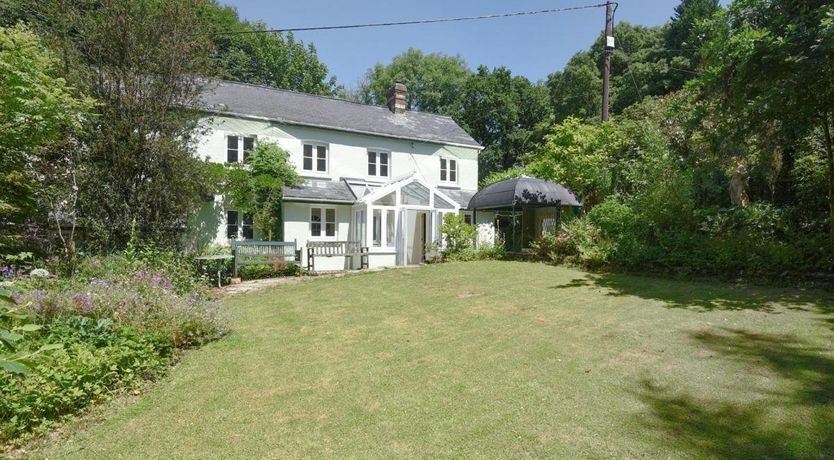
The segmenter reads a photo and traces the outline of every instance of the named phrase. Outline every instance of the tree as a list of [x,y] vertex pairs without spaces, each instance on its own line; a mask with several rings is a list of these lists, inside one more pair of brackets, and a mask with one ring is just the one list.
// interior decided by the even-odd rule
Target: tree
[[22,0],[0,0],[0,27],[11,27],[17,25],[18,23],[25,22],[25,18],[28,16],[26,11],[27,3]]
[[0,250],[8,249],[11,244],[20,244],[21,234],[20,225],[25,221],[34,217],[38,210],[38,191],[42,189],[44,181],[57,177],[43,169],[32,167],[43,164],[42,159],[55,149],[55,145],[72,133],[79,132],[93,103],[89,98],[74,95],[75,91],[60,76],[60,60],[42,44],[40,38],[24,26],[16,26],[11,28],[0,28],[0,152],[0,189],[4,192],[0,196]]
[[[611,64],[611,113],[620,113],[629,106],[640,101],[645,97],[664,95],[670,92],[672,70],[668,66],[666,61],[667,55],[663,48],[663,28],[635,25],[625,22],[620,22],[614,26],[614,35],[616,39],[616,45]],[[592,46],[590,51],[593,56],[602,56],[604,49],[604,38],[601,34]],[[602,72],[602,62],[599,58],[599,68]]]
[[440,53],[423,54],[420,50],[412,48],[395,57],[386,65],[378,64],[367,71],[359,86],[358,97],[362,102],[379,105],[386,105],[388,92],[396,82],[404,83],[408,89],[408,109],[440,114],[453,115],[459,113],[461,91],[471,72],[463,59],[459,56],[450,56]]
[[710,19],[720,9],[719,0],[681,0],[680,4],[675,7],[673,16],[668,26],[665,31],[665,43],[667,47],[675,49],[691,48],[696,47],[702,44],[701,39],[697,36],[701,23]]
[[315,47],[296,40],[292,33],[265,32],[268,28],[262,21],[252,22],[240,19],[234,7],[220,5],[213,0],[206,6],[207,25],[212,32],[222,32],[211,35],[214,62],[219,76],[225,79],[286,89],[315,94],[333,94],[336,88],[335,76],[328,78],[328,67],[318,59]]
[[821,136],[824,155],[827,164],[830,232],[834,238],[834,152],[832,148],[831,124],[834,107],[834,5],[822,0],[799,2],[784,0],[771,1],[759,0],[736,0],[726,12],[717,15],[713,23],[713,37],[702,52],[707,61],[700,84],[706,97],[716,97],[721,102],[719,107],[724,113],[742,114],[748,128],[763,134],[773,130],[786,139],[796,139],[816,131]]
[[601,74],[590,52],[579,52],[572,57],[562,71],[555,72],[548,77],[547,84],[556,121],[561,121],[571,116],[586,119],[597,117],[601,113],[602,93],[602,81]]
[[476,74],[469,78],[464,86],[462,94],[462,112],[455,118],[475,139],[485,147],[479,158],[479,178],[487,177],[491,172],[503,170],[515,166],[524,153],[534,145],[537,138],[535,129],[538,124],[548,119],[551,113],[547,89],[545,85],[532,83],[524,77],[512,75],[508,69],[500,66],[491,71],[486,66],[480,66]]
[[289,154],[275,143],[261,142],[249,154],[244,165],[232,164],[227,172],[228,193],[233,206],[243,212],[253,214],[255,229],[270,240],[283,238],[283,225],[280,219],[282,191],[282,187],[296,185],[302,181],[289,161]]
[[206,187],[205,164],[195,157],[195,146],[201,113],[197,111],[205,75],[211,70],[208,52],[210,45],[203,14],[207,4],[205,0],[111,0],[104,2],[49,2],[44,5],[39,25],[61,52],[66,74],[74,84],[98,100],[95,113],[82,140],[88,154],[78,179],[79,217],[91,244],[101,248],[119,248],[126,244],[134,224],[141,240],[168,246],[179,244],[189,215],[197,206]]
[[704,32],[708,30],[704,26],[720,8],[719,0],[682,0],[680,4],[675,7],[675,12],[664,32],[665,53],[670,71],[670,79],[669,90],[679,90],[683,85],[695,75],[700,65],[698,51],[709,38]]
[[586,206],[590,207],[601,201],[612,192],[611,182],[612,176],[610,168],[615,148],[612,144],[622,142],[612,123],[598,124],[587,124],[576,118],[568,118],[563,122],[552,127],[534,152],[526,158],[528,162],[527,170],[535,176],[558,182],[578,193]]

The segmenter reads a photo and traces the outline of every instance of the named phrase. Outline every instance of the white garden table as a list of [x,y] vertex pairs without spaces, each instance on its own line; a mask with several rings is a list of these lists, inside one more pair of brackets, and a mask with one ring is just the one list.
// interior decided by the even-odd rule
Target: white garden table
[[234,255],[208,255],[206,256],[200,256],[195,258],[195,260],[206,261],[212,261],[216,264],[217,278],[217,283],[219,289],[222,285],[221,281],[222,282],[221,278],[222,274],[222,269],[223,265],[226,260],[234,259]]

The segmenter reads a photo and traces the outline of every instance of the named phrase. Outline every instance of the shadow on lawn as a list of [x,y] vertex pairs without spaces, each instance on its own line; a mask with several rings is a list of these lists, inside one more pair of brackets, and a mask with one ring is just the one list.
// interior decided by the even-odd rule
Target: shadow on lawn
[[[703,311],[722,310],[753,310],[774,313],[778,313],[777,305],[790,309],[806,310],[826,314],[834,314],[834,294],[826,293],[820,290],[807,290],[750,286],[735,286],[720,282],[687,281],[620,274],[589,274],[582,278],[576,278],[567,283],[552,287],[556,289],[565,289],[586,287],[606,289],[609,296],[632,296],[664,302],[668,308],[683,308]],[[834,318],[827,320],[834,326]]]
[[746,368],[773,373],[782,379],[784,390],[777,392],[748,386],[726,391],[743,392],[752,400],[749,393],[766,393],[768,403],[744,403],[700,398],[657,385],[649,380],[643,380],[636,396],[648,406],[650,413],[640,417],[640,423],[647,428],[663,433],[662,441],[696,456],[713,456],[721,458],[832,458],[834,454],[834,359],[825,355],[825,350],[809,346],[791,336],[752,333],[735,329],[721,329],[720,333],[706,332],[693,333],[692,338],[701,345],[724,357],[744,363]]

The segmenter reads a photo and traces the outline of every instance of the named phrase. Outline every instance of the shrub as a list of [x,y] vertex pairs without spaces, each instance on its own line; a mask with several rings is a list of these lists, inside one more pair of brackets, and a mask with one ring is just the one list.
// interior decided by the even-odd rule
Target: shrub
[[35,288],[18,297],[21,304],[25,304],[31,312],[44,322],[77,315],[98,319],[109,319],[130,327],[165,338],[174,347],[188,347],[216,338],[222,331],[218,304],[209,299],[206,291],[195,291],[190,294],[178,294],[171,280],[159,272],[140,270],[131,274],[114,278],[94,278],[85,284],[63,282],[59,280],[41,280],[29,284]]
[[506,255],[506,251],[503,242],[498,241],[494,244],[490,245],[483,245],[477,248],[473,246],[468,247],[457,252],[451,253],[447,253],[445,256],[445,260],[452,261],[457,261],[494,260],[503,259]]
[[272,265],[263,264],[259,265],[246,265],[239,268],[238,274],[242,280],[252,280],[276,277],[280,275]]
[[270,278],[284,276],[301,276],[303,272],[302,268],[296,262],[286,262],[282,260],[278,260],[270,264],[248,265],[239,268],[239,276],[245,280],[250,280]]
[[577,252],[575,242],[567,232],[561,232],[557,235],[547,233],[531,243],[531,255],[536,260],[552,263],[560,263],[565,262],[567,258],[576,256]]
[[454,213],[445,213],[442,222],[440,230],[443,236],[444,242],[444,251],[448,254],[454,254],[465,250],[474,247],[477,231],[475,226],[466,223],[463,215]]

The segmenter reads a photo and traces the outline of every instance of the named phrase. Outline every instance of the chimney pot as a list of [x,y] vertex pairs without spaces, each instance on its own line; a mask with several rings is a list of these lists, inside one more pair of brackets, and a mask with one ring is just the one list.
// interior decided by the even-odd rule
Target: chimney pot
[[407,97],[408,93],[406,85],[398,81],[389,91],[387,96],[388,96],[387,104],[390,111],[394,113],[404,113],[407,108]]

